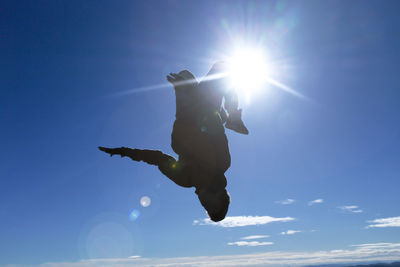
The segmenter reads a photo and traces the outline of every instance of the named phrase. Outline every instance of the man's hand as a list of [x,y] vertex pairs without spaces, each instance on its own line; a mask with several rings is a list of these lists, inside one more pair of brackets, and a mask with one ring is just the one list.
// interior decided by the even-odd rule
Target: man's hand
[[99,146],[98,149],[106,153],[110,154],[111,158],[114,155],[120,155],[122,157],[128,156],[129,150],[129,148],[122,147],[116,148],[108,148]]

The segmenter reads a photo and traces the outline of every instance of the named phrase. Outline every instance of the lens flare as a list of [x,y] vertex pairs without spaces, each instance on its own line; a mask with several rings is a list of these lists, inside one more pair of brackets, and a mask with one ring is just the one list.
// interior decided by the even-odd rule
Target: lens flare
[[129,219],[132,221],[134,221],[138,219],[140,215],[140,211],[135,209],[129,214]]
[[151,202],[151,201],[150,197],[146,196],[144,196],[140,199],[140,203],[143,207],[147,207],[150,206]]

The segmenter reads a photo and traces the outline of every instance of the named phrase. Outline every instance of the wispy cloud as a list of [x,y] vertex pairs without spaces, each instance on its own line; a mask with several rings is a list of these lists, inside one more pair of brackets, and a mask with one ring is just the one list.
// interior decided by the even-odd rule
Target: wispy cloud
[[351,205],[347,206],[343,206],[337,207],[343,211],[347,212],[356,213],[361,213],[364,211],[360,209],[359,208],[359,207],[355,205]]
[[268,235],[252,235],[250,236],[243,237],[240,239],[245,240],[250,240],[259,239],[271,237]]
[[375,219],[375,220],[368,221],[368,223],[372,223],[365,228],[374,228],[393,227],[400,227],[400,216],[396,217],[392,217]]
[[251,241],[237,241],[235,242],[230,242],[226,244],[230,245],[245,246],[259,246],[272,245],[275,243],[271,242],[267,242]]
[[193,223],[195,225],[213,225],[223,227],[238,227],[247,226],[260,225],[267,224],[273,222],[286,222],[295,220],[295,218],[289,217],[284,217],[278,218],[280,217],[262,216],[230,216],[232,217],[227,217],[222,221],[218,222],[214,222],[212,221],[208,218],[200,220],[194,220]]
[[364,250],[382,249],[395,248],[400,248],[400,243],[365,243],[367,244],[362,244],[352,245],[350,246],[360,248]]
[[285,205],[293,204],[295,201],[296,200],[292,199],[289,198],[285,200],[275,201],[275,203]]
[[376,243],[372,244],[367,244],[353,245],[346,249],[340,249],[323,251],[291,252],[276,251],[253,254],[238,254],[232,255],[210,256],[170,258],[165,258],[107,259],[82,260],[78,262],[47,263],[38,266],[45,267],[90,267],[97,266],[106,267],[117,266],[121,267],[136,266],[164,266],[197,266],[201,267],[210,266],[289,266],[316,265],[340,263],[351,263],[373,261],[396,261],[400,260],[400,243]]
[[[256,241],[237,241],[235,242],[231,242],[227,243],[228,245],[245,246],[251,246],[249,247],[260,246],[272,245],[274,244],[273,242],[269,242],[263,241],[264,242]],[[247,236],[240,238],[243,240],[250,240],[261,239],[271,237],[268,235],[250,235],[252,236]]]
[[303,232],[299,230],[287,230],[286,232],[282,232],[279,234],[284,235],[292,235],[296,233]]
[[322,199],[316,199],[314,200],[310,201],[309,200],[308,205],[311,206],[315,204],[319,204],[324,202],[324,200]]

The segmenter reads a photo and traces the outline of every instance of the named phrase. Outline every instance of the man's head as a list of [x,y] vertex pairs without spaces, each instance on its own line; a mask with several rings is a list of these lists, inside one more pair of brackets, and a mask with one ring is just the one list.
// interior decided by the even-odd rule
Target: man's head
[[221,221],[225,218],[230,202],[230,197],[228,193],[224,187],[220,190],[216,191],[212,190],[213,191],[207,190],[198,190],[198,197],[202,205],[206,210],[211,220],[215,222]]

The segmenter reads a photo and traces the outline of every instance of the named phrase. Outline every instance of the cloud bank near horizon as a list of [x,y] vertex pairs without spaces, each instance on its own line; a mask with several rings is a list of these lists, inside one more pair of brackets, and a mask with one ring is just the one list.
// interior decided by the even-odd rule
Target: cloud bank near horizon
[[[101,259],[83,260],[76,262],[45,263],[37,266],[44,267],[89,267],[98,266],[107,267],[115,266],[119,267],[136,266],[164,266],[198,266],[202,267],[209,266],[283,266],[291,265],[294,266],[324,264],[345,263],[354,263],[372,261],[400,261],[400,243],[374,243],[372,244],[367,244],[351,245],[349,249],[341,249],[324,251],[304,252],[290,252],[276,251],[253,254],[210,256],[166,258],[144,258],[136,256],[134,258],[112,259]],[[14,267],[21,267],[24,265],[11,265]]]

